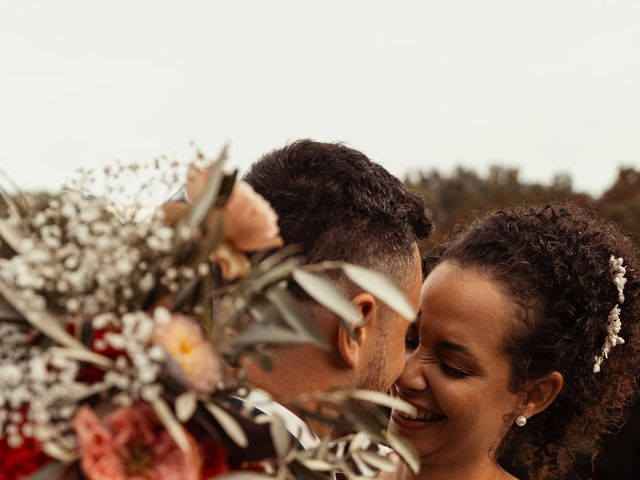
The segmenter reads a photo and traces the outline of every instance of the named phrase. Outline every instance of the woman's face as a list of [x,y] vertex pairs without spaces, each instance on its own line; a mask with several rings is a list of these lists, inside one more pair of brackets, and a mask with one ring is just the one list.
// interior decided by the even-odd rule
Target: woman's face
[[418,419],[410,419],[394,410],[389,430],[411,442],[423,458],[423,463],[452,461],[459,465],[490,456],[518,413],[523,399],[509,391],[510,369],[509,361],[503,350],[503,343],[517,308],[500,286],[486,274],[473,270],[461,268],[447,262],[437,265],[426,279],[422,290],[421,315],[408,334],[407,341],[408,359],[404,370],[395,386],[395,393],[418,409]]

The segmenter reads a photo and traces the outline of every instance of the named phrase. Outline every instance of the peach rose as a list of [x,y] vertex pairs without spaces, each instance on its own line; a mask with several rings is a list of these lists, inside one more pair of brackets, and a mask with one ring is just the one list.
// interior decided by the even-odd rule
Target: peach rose
[[204,339],[199,325],[184,315],[173,315],[168,323],[158,325],[154,332],[154,342],[164,347],[175,361],[181,368],[185,375],[188,385],[195,391],[206,393],[210,393],[214,391],[217,384],[222,378],[220,362],[213,349],[212,345]]
[[[225,236],[239,250],[247,251],[260,250],[282,246],[282,241],[277,223],[278,217],[268,202],[244,181],[238,181],[234,185],[224,211],[223,221]],[[201,170],[190,164],[187,182],[187,191],[189,198],[193,201],[198,199],[202,195],[210,173],[210,169]]]
[[278,247],[282,246],[282,240],[279,234],[279,228],[277,223],[278,217],[268,202],[260,195],[246,182],[241,181],[235,183],[224,211],[223,223],[226,237],[232,241],[238,249],[252,251]]
[[147,404],[138,404],[131,407],[121,408],[113,412],[104,424],[90,407],[84,406],[80,408],[74,420],[74,427],[78,437],[81,467],[88,480],[147,480],[151,478],[161,478],[165,480],[199,480],[203,463],[199,453],[199,448],[194,439],[187,433],[187,437],[191,447],[189,453],[184,453],[179,449],[153,411]]

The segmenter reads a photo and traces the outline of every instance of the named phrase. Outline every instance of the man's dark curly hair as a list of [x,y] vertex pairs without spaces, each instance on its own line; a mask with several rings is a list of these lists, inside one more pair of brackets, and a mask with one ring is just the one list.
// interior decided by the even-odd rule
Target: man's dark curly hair
[[405,187],[402,182],[362,153],[339,143],[322,143],[305,139],[268,153],[251,167],[243,179],[271,204],[278,215],[281,235],[287,245],[295,244],[301,246],[303,255],[308,263],[329,260],[347,261],[386,272],[401,282],[406,275],[405,267],[411,263],[416,241],[426,238],[431,233],[432,223],[426,215],[423,200]]
[[[477,219],[466,228],[451,235],[440,254],[440,261],[449,261],[463,267],[483,270],[501,284],[515,301],[519,312],[516,326],[509,334],[504,346],[505,352],[512,360],[512,392],[521,393],[527,382],[554,371],[560,372],[564,378],[564,389],[547,409],[530,419],[525,428],[512,426],[499,448],[499,459],[518,459],[535,479],[561,478],[573,462],[576,452],[588,448],[597,451],[603,434],[615,432],[621,424],[623,407],[637,396],[636,380],[640,372],[640,280],[638,248],[616,225],[603,221],[594,213],[566,203],[545,206],[524,206],[495,211]],[[613,349],[597,374],[593,373],[594,356],[599,354],[605,341],[609,312],[618,302],[618,294],[609,265],[611,255],[623,258],[626,271],[625,303],[621,306],[621,335],[627,342]]]

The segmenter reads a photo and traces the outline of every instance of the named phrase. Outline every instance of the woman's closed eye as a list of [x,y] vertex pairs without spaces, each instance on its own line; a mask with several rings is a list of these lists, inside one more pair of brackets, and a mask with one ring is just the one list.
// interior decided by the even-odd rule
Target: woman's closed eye
[[448,363],[441,360],[437,363],[439,363],[440,367],[444,374],[456,378],[466,378],[474,375],[467,369],[453,363]]

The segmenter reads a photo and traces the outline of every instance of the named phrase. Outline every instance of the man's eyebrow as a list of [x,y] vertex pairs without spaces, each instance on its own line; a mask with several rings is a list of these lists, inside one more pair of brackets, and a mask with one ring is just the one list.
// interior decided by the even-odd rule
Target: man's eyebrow
[[476,356],[466,347],[462,345],[444,340],[436,342],[436,349],[444,349],[451,350],[457,352],[462,353],[476,360]]

